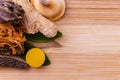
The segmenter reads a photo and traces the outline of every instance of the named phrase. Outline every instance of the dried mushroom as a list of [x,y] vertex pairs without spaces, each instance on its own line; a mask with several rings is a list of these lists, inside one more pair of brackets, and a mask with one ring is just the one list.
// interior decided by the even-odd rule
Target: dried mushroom
[[31,2],[36,10],[42,14],[44,16],[49,19],[53,21],[55,21],[61,18],[63,15],[65,11],[65,1],[63,0],[31,0]]
[[21,20],[23,19],[24,11],[21,6],[15,3],[10,0],[0,0],[0,22],[4,23],[8,23],[14,25],[14,26],[18,25],[16,26],[21,25]]

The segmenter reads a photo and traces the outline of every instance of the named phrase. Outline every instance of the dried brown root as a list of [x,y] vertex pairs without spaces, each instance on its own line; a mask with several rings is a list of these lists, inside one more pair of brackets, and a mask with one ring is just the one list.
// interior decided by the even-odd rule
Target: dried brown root
[[52,22],[41,15],[38,13],[40,12],[38,12],[34,9],[29,1],[30,0],[12,0],[13,2],[18,4],[21,5],[25,12],[25,14],[23,18],[23,24],[26,28],[28,33],[34,34],[35,33],[40,32],[46,36],[46,37],[51,38],[49,37],[54,37],[57,33],[56,25]]

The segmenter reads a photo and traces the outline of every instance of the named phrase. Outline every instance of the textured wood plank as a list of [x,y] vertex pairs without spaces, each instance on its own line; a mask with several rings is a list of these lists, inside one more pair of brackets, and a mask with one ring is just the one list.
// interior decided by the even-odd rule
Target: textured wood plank
[[59,30],[63,32],[64,36],[60,39],[56,40],[58,42],[63,46],[59,48],[58,47],[54,48],[52,48],[44,49],[50,58],[52,62],[53,63],[49,66],[43,67],[39,69],[20,70],[8,68],[0,68],[0,80],[19,80],[17,79],[26,80],[26,79],[33,80],[84,80],[120,80],[120,0],[66,0],[67,5],[66,12],[65,16],[60,20],[55,23],[59,26]]

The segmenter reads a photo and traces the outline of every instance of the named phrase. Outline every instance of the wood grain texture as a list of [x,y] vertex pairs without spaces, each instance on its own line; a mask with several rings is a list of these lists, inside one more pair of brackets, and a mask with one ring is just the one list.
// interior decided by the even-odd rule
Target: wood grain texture
[[50,58],[52,62],[53,63],[49,66],[43,67],[39,69],[20,70],[16,69],[6,68],[0,68],[0,80],[52,80],[120,80],[120,0],[66,0],[67,5],[66,12],[65,16],[60,20],[55,23],[59,26],[59,30],[63,32],[64,36],[60,39],[56,40],[58,42],[63,46],[61,47],[44,49]]

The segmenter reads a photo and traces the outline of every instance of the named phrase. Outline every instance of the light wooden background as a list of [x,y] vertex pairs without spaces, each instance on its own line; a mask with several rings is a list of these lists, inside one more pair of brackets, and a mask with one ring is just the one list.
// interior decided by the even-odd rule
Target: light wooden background
[[65,16],[55,24],[59,25],[58,26],[60,31],[62,31],[64,35],[61,39],[55,40],[58,42],[62,45],[62,47],[56,48],[51,48],[45,49],[46,52],[50,58],[52,62],[53,63],[49,66],[38,69],[22,70],[7,68],[0,68],[0,80],[120,80],[120,0],[66,0],[67,5],[66,12]]

